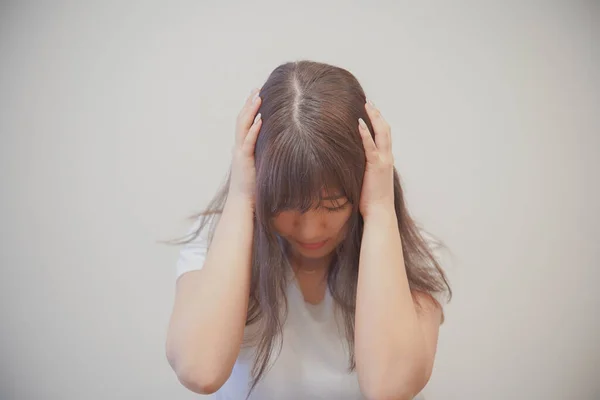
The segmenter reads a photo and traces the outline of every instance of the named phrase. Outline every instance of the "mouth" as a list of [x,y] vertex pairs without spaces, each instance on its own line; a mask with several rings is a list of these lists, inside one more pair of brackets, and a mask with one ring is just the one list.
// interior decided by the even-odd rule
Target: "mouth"
[[319,242],[308,243],[304,243],[296,241],[296,244],[297,242],[299,246],[305,249],[312,250],[318,249],[324,246],[329,240],[328,238],[327,240]]

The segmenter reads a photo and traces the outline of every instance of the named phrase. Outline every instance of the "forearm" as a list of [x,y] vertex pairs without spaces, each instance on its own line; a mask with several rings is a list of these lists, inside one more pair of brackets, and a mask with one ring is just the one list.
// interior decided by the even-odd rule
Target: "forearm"
[[370,213],[365,219],[359,266],[356,312],[355,341],[355,351],[358,375],[361,386],[373,393],[385,393],[384,397],[401,398],[419,384],[414,382],[423,367],[422,356],[424,343],[406,273],[402,250],[402,246],[395,209],[391,206]]
[[210,386],[222,384],[227,377],[238,355],[243,336],[248,304],[251,268],[251,256],[253,237],[253,211],[249,203],[229,198],[219,221],[203,267],[194,278],[185,282],[188,286],[179,291],[181,296],[176,299],[175,311],[173,315],[173,334],[178,362],[184,374],[193,375],[190,379],[198,379]]

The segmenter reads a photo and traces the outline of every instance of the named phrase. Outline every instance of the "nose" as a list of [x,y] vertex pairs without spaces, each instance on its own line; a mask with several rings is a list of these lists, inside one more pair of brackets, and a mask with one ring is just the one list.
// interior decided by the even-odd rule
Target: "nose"
[[295,221],[296,235],[296,239],[304,243],[311,243],[327,239],[324,234],[326,230],[326,222],[322,214],[313,210],[306,211],[306,213],[299,215]]

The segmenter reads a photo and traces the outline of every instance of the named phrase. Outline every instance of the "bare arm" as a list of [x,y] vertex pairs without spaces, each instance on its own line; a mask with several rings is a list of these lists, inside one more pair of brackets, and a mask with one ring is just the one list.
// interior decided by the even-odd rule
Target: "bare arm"
[[[361,389],[368,399],[384,399],[409,400],[419,393],[428,381],[432,371],[441,319],[441,310],[429,295],[411,291],[406,271],[397,216],[395,209],[394,172],[390,127],[373,104],[366,104],[365,108],[374,129],[374,139],[363,119],[359,120],[359,131],[363,141],[367,162],[359,206],[364,219],[364,227],[360,253],[355,322],[355,352],[357,373]],[[415,307],[415,300],[422,304],[421,308]]]
[[261,115],[257,113],[261,103],[258,89],[254,89],[237,117],[235,141],[228,198],[217,226],[202,269],[185,273],[178,279],[174,305],[168,331],[166,347],[167,358],[182,384],[192,391],[203,394],[213,393],[219,389],[229,377],[239,352],[243,337],[249,298],[254,223],[255,179],[256,175],[254,153],[256,141],[262,125]]
[[387,211],[383,210],[379,213],[373,213],[365,221],[361,250],[357,296],[355,349],[358,375],[363,389],[368,398],[409,400],[421,391],[428,381],[432,371],[441,319],[441,310],[426,294],[414,292],[414,296],[420,300],[423,308],[417,311],[409,286],[404,264],[401,241],[395,211],[391,208]]
[[167,344],[167,357],[182,383],[192,391],[205,394],[216,392],[228,378],[238,355],[243,336],[249,296],[251,255],[253,232],[253,213],[251,204],[241,199],[229,198],[216,228],[215,233],[202,270],[185,273],[178,279],[174,306],[169,326]]

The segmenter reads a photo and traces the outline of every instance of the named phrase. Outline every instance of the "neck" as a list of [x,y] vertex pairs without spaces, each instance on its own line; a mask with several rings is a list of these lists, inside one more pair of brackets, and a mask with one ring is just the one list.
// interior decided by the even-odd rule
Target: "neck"
[[327,272],[331,263],[332,259],[330,255],[322,258],[314,259],[303,257],[298,254],[292,254],[290,257],[290,261],[293,268],[296,273],[308,274],[323,275]]

